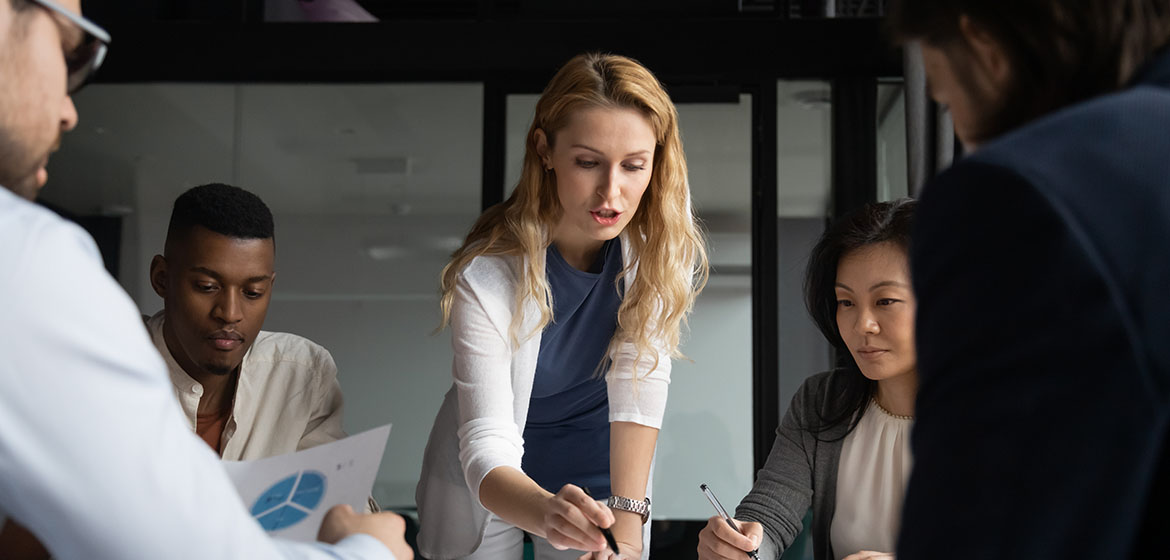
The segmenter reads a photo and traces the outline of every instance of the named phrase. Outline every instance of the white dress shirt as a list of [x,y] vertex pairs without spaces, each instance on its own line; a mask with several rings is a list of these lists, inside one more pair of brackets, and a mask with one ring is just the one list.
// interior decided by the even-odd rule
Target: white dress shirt
[[174,399],[163,361],[154,349],[132,301],[104,270],[93,240],[78,227],[0,187],[0,381],[0,510],[32,531],[56,558],[98,560],[153,559],[183,560],[242,559],[393,558],[387,549],[371,536],[353,535],[335,546],[285,542],[269,538],[248,513],[222,469],[218,458],[188,427]]
[[[527,299],[518,332],[522,340],[513,345],[511,328],[523,260],[519,257],[481,256],[472,260],[458,277],[451,314],[454,383],[442,403],[428,441],[416,497],[420,519],[419,547],[422,555],[435,560],[445,560],[468,555],[480,546],[490,515],[479,499],[479,486],[485,476],[496,467],[508,466],[522,472],[523,435],[541,340],[540,331],[525,339],[539,318],[535,302]],[[672,359],[664,349],[656,355],[643,355],[635,369],[638,351],[633,343],[622,344],[606,377],[610,422],[631,422],[659,429],[665,410]],[[623,238],[626,264],[630,262],[629,244]],[[646,487],[650,496],[652,479]],[[625,281],[633,283],[633,274]]]
[[832,549],[836,557],[840,558],[864,550],[894,553],[900,523],[904,494],[912,466],[912,457],[909,445],[910,433],[913,422],[912,418],[891,415],[871,400],[854,430],[850,432],[843,442],[838,468],[835,509],[830,530]]
[[[334,361],[326,349],[303,337],[286,333],[260,331],[242,361],[231,414],[225,425],[221,440],[222,458],[226,460],[253,460],[294,452],[344,438],[342,427],[342,394]],[[163,336],[164,314],[161,310],[146,322],[152,341],[166,363],[175,394],[192,430],[196,428],[198,406],[204,388],[183,370],[168,349]]]

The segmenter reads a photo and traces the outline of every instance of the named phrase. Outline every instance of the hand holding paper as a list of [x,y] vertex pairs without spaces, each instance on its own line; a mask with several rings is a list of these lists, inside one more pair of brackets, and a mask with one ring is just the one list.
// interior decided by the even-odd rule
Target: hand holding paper
[[252,461],[225,462],[224,466],[248,509],[266,531],[283,538],[308,542],[315,541],[328,511],[334,506],[345,505],[354,510],[364,511],[380,464],[390,430],[390,424],[340,440],[294,453]]
[[349,505],[339,505],[331,508],[325,516],[318,534],[318,540],[333,544],[350,535],[357,533],[368,534],[378,539],[389,548],[397,560],[411,560],[414,552],[404,540],[405,523],[401,516],[388,512],[369,514],[357,514]]

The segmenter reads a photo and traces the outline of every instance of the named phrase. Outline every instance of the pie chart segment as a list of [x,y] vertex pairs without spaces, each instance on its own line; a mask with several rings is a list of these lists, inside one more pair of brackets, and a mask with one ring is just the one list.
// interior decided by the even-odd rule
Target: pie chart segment
[[292,475],[276,483],[262,494],[256,501],[251,510],[252,516],[257,516],[286,502],[292,493],[299,475]]
[[308,512],[294,508],[290,506],[283,506],[267,514],[258,517],[257,520],[265,531],[275,531],[289,527],[299,522],[308,516]]
[[311,510],[318,505],[323,497],[325,489],[325,482],[324,477],[317,473],[310,471],[303,473],[300,483],[293,494],[291,501],[295,504],[300,505]]
[[266,531],[276,531],[292,526],[307,518],[323,499],[326,486],[325,475],[315,471],[303,471],[282,479],[273,485],[258,497],[251,509],[251,513]]

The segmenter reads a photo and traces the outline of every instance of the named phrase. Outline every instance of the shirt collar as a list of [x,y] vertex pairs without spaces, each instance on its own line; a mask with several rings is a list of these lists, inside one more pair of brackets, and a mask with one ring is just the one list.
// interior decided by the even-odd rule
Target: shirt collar
[[164,316],[165,310],[161,310],[147,320],[147,327],[154,343],[167,365],[168,372],[172,383],[180,394],[190,394],[195,387],[201,387],[201,385],[187,374],[174,358],[167,345],[163,333]]

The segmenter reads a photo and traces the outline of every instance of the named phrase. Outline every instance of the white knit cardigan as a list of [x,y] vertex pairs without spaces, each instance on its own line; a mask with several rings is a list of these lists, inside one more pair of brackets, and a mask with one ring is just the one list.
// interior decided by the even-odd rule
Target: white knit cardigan
[[[458,277],[451,314],[454,384],[446,395],[434,423],[425,452],[420,480],[416,493],[420,525],[418,542],[422,555],[432,560],[449,560],[467,556],[481,544],[491,514],[479,500],[480,483],[491,470],[506,465],[521,471],[524,431],[541,338],[539,331],[526,339],[540,317],[535,300],[526,301],[518,335],[521,339],[517,346],[511,342],[516,290],[522,278],[523,256],[482,256],[474,258]],[[622,344],[606,377],[610,421],[631,422],[660,429],[667,398],[671,359],[666,350],[659,350],[657,357],[643,355],[635,372],[636,347],[631,343]],[[624,260],[628,263],[632,256],[627,242],[623,235]]]

